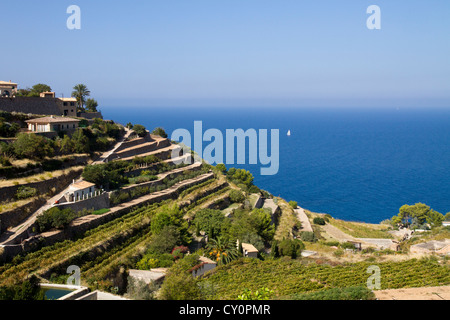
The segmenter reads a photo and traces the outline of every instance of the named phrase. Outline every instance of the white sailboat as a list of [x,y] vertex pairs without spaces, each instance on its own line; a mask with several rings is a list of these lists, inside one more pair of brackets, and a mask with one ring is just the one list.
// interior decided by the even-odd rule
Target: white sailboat
[[287,136],[291,136],[291,131],[289,130],[287,134]]

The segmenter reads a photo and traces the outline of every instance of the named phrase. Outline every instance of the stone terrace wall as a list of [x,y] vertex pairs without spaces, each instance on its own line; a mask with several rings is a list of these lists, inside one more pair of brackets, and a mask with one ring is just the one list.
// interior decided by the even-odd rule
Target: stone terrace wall
[[133,149],[123,149],[119,151],[116,151],[115,154],[121,158],[126,158],[131,157],[138,156],[142,154],[151,152],[170,146],[170,141],[166,139],[165,140],[150,142],[145,142],[141,144],[138,144],[132,147],[127,147]]
[[79,201],[75,202],[66,202],[55,206],[62,210],[65,209],[69,208],[73,210],[75,212],[79,212],[83,210],[83,209],[87,209],[89,210],[93,209],[94,211],[110,207],[109,194],[105,192],[99,196]]
[[100,112],[83,112],[78,115],[78,116],[86,119],[94,119],[98,118],[103,119],[102,113]]
[[0,202],[5,202],[13,199],[19,187],[24,186],[31,187],[37,189],[39,194],[45,194],[51,191],[52,188],[56,188],[56,192],[60,192],[70,184],[73,180],[81,175],[82,171],[81,169],[77,170],[71,170],[68,174],[42,181],[27,183],[27,184],[4,187],[0,188]]
[[91,229],[92,229],[130,212],[135,208],[143,205],[150,204],[176,198],[182,190],[184,190],[196,184],[199,184],[211,179],[215,176],[212,172],[196,178],[191,181],[184,181],[177,185],[145,201],[138,202],[132,205],[123,207],[101,215],[95,216],[83,217],[72,222],[65,230],[48,232],[34,237],[27,240],[21,245],[9,245],[4,247],[0,247],[0,262],[8,262],[16,255],[20,253],[32,251],[42,246],[48,246],[58,242],[78,236]]
[[128,141],[123,142],[121,146],[115,151],[118,152],[125,149],[136,146],[140,144],[141,144],[154,141],[150,136],[149,134],[144,137],[140,138],[136,138]]
[[7,212],[0,213],[0,234],[4,233],[9,228],[18,226],[21,222],[25,221],[28,217],[36,211],[42,206],[46,203],[46,198],[41,197],[23,206],[18,207],[13,210],[5,211]]
[[59,107],[57,103],[57,99],[55,98],[26,97],[17,97],[15,98],[0,98],[0,110],[11,112],[21,112],[27,114],[53,115],[60,116],[62,115],[62,111]]

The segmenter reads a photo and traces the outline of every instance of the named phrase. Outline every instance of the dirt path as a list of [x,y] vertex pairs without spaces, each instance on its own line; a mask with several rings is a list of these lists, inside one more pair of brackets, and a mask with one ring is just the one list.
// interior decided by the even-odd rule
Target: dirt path
[[312,232],[313,232],[313,230],[310,222],[304,210],[305,209],[298,207],[300,208],[294,209],[294,211],[297,215],[297,216],[300,221],[302,226],[301,231]]
[[375,295],[378,300],[450,300],[450,286],[444,286],[440,287],[434,287],[412,288],[404,289],[386,290],[374,291]]
[[353,241],[357,241],[357,239],[342,231],[336,227],[330,224],[326,224],[325,226],[322,226],[323,231],[324,231],[331,237],[339,241],[340,242]]

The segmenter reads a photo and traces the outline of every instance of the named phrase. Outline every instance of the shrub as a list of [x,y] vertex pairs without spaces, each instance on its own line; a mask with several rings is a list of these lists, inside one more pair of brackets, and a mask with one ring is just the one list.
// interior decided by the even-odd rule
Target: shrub
[[261,288],[254,292],[246,288],[242,294],[238,296],[238,300],[270,300],[273,295],[274,295],[274,291],[269,289],[270,288]]
[[163,138],[167,138],[168,136],[163,128],[159,127],[153,130],[152,134],[159,136]]
[[324,245],[329,246],[335,246],[337,247],[341,244],[337,241],[326,241],[328,242],[323,242]]
[[37,217],[37,222],[39,226],[41,233],[50,230],[51,228],[62,229],[66,227],[77,215],[70,209],[65,209],[61,210],[57,207],[53,207]]
[[171,253],[174,259],[177,260],[183,258],[189,251],[188,247],[184,246],[178,246],[173,249]]
[[209,236],[211,238],[217,237],[221,235],[223,223],[225,218],[221,211],[217,210],[209,209],[202,209],[196,213],[193,223],[197,226],[198,231],[205,231]]
[[245,200],[245,196],[244,195],[241,191],[233,189],[230,193],[230,200],[234,203],[241,203]]
[[222,164],[217,164],[217,167],[216,165],[217,170],[218,170],[223,173],[226,173],[227,170],[225,164],[220,163]]
[[160,253],[158,254],[168,253],[177,245],[181,243],[181,234],[180,229],[175,226],[171,225],[165,227],[161,230],[159,234],[154,235],[149,247],[149,252],[154,253]]
[[299,240],[297,239],[291,240],[293,239],[284,239],[279,243],[278,248],[280,256],[287,256],[293,258],[291,259],[296,259],[296,258],[301,256],[301,251],[305,248],[304,244]]
[[177,261],[167,274],[160,291],[159,297],[164,300],[200,300],[204,297],[198,284],[199,280],[193,277],[189,271],[192,268],[198,264],[198,255],[188,255],[184,258]]
[[300,236],[302,241],[309,242],[316,242],[317,240],[316,236],[315,236],[314,232],[304,231],[305,232],[301,232]]
[[255,193],[260,193],[261,191],[257,186],[253,185],[251,185],[248,189],[248,193],[252,194]]
[[52,171],[59,170],[63,168],[63,161],[59,160],[51,159],[52,160],[47,160],[42,162],[42,167],[44,171]]
[[147,133],[146,128],[143,126],[139,124],[137,124],[133,126],[133,131],[140,137],[144,137]]
[[7,167],[11,166],[11,162],[10,162],[9,158],[3,155],[1,155],[0,158],[0,165],[6,167]]
[[320,217],[317,217],[313,219],[313,223],[317,225],[325,225],[326,223],[324,219]]
[[343,256],[344,255],[344,251],[341,249],[339,249],[333,252],[334,256],[339,257]]
[[18,188],[16,195],[15,194],[16,199],[20,200],[30,198],[36,196],[37,192],[37,189],[30,187],[24,186],[22,186]]
[[227,177],[236,184],[243,184],[249,187],[253,184],[254,177],[253,176],[250,172],[244,169],[242,169],[230,168],[227,173]]
[[133,300],[146,300],[144,301],[152,300],[156,300],[156,291],[160,288],[153,281],[149,284],[148,284],[142,280],[133,278],[134,277],[128,277],[127,284],[127,291],[126,296]]
[[299,204],[295,201],[289,201],[289,205],[294,209],[297,209],[298,205]]
[[340,247],[343,249],[350,249],[354,250],[355,249],[355,245],[349,242],[345,242],[345,243],[340,244]]
[[167,268],[172,266],[175,260],[173,255],[171,254],[166,253],[162,254],[158,253],[148,253],[139,261],[137,262],[136,267],[140,270],[149,270],[153,268]]
[[20,158],[27,158],[40,160],[46,156],[50,156],[54,153],[54,149],[52,148],[50,140],[41,136],[31,133],[20,133],[15,141],[12,145],[14,149],[14,153]]

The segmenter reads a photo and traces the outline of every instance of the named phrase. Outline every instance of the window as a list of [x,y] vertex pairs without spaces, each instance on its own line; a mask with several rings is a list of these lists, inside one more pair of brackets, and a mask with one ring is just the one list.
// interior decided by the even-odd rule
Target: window
[[63,106],[67,106],[69,104],[67,102],[63,102]]
[[70,106],[75,106],[75,103],[74,102],[70,102]]
[[76,124],[73,124],[73,128],[74,130],[76,126],[74,125]]

